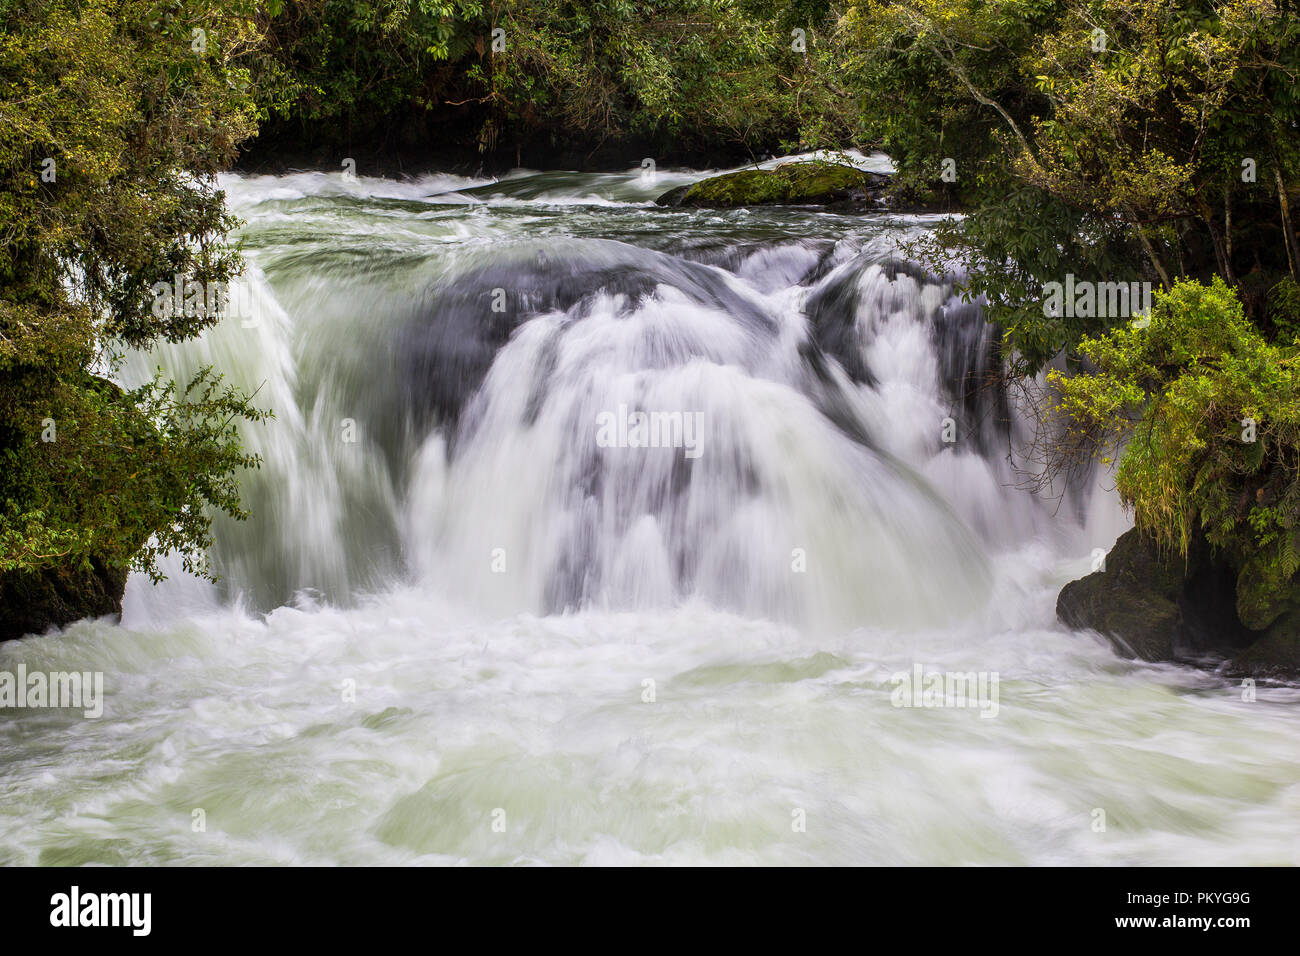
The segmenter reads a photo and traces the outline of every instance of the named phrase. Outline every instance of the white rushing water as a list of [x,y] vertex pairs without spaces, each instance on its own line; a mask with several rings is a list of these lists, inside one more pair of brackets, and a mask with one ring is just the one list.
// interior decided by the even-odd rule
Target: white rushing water
[[[652,207],[652,197],[700,175],[516,173],[497,182],[436,175],[401,183],[316,173],[228,179],[230,203],[246,221],[245,308],[193,343],[132,357],[123,374],[138,382],[157,364],[179,377],[212,363],[277,415],[245,436],[266,464],[245,482],[251,521],[217,523],[219,588],[178,573],[158,587],[133,577],[121,625],[92,621],[0,648],[0,670],[104,672],[104,716],[9,710],[0,726],[0,863],[401,864],[458,863],[1294,864],[1300,861],[1297,690],[1261,686],[1254,701],[1211,672],[1120,660],[1097,635],[1067,632],[1054,620],[1055,595],[1127,526],[1105,476],[1048,501],[1023,491],[1010,455],[1030,437],[1023,414],[984,383],[999,361],[978,311],[908,264],[899,243],[927,228],[926,218],[848,217],[810,210],[695,211]],[[899,676],[974,674],[983,692],[975,707],[899,693]]]

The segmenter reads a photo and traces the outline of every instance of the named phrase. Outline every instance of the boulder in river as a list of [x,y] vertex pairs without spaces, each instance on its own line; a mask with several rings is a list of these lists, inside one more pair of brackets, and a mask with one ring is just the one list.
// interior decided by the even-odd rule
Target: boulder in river
[[14,640],[25,636],[42,634],[52,628],[63,627],[82,618],[119,615],[127,577],[126,570],[111,567],[95,558],[88,567],[58,566],[40,571],[11,571],[0,575],[0,641]]
[[1191,662],[1226,661],[1226,674],[1243,677],[1300,678],[1300,611],[1283,614],[1264,629],[1253,629],[1243,624],[1237,613],[1238,574],[1201,539],[1193,544],[1186,558],[1163,554],[1135,528],[1120,536],[1106,558],[1102,569],[1064,586],[1057,599],[1057,617],[1070,628],[1095,630],[1104,636],[1121,656],[1155,662]]
[[709,208],[732,208],[759,205],[806,205],[852,207],[878,207],[882,204],[884,190],[891,178],[885,174],[866,171],[842,164],[817,161],[788,162],[772,169],[748,169],[716,176],[668,191],[656,200],[658,205]]

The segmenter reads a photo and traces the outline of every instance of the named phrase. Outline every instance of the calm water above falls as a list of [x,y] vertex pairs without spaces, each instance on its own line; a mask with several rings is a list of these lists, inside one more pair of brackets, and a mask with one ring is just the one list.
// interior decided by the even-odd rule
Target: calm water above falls
[[[1255,701],[1208,672],[1122,661],[1095,635],[1067,632],[1054,621],[1055,594],[1126,526],[1106,479],[1046,501],[1020,490],[1006,454],[1028,435],[1018,409],[971,385],[996,361],[979,313],[905,263],[898,243],[928,227],[925,218],[843,217],[810,210],[692,211],[653,208],[652,196],[701,174],[599,175],[517,173],[497,183],[436,175],[405,183],[314,174],[228,179],[230,202],[246,221],[245,309],[190,345],[133,357],[123,374],[136,381],[159,363],[180,375],[211,362],[273,409],[277,419],[246,434],[266,463],[245,487],[252,520],[218,526],[219,589],[177,572],[160,587],[133,578],[122,625],[83,621],[63,634],[0,646],[0,669],[104,671],[105,716],[89,721],[65,711],[7,711],[0,726],[0,863],[1012,863],[1300,864],[1300,691],[1262,686]],[[997,682],[995,706],[899,706],[897,674],[976,674]],[[620,447],[638,410],[699,428],[672,447]]]

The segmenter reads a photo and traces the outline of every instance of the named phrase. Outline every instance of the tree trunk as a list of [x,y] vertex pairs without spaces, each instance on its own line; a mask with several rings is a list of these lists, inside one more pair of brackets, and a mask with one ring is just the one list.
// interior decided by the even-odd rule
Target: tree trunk
[[1294,281],[1300,281],[1300,270],[1297,266],[1297,258],[1296,237],[1291,218],[1288,198],[1279,160],[1274,162],[1275,176],[1282,218],[1283,230],[1289,268],[1291,276]]
[[1141,242],[1152,264],[1160,278],[1164,289],[1169,291],[1171,284],[1167,271],[1161,262],[1143,227],[1134,220],[1134,227]]
[[1224,192],[1224,242],[1228,273],[1225,277],[1231,284],[1236,285],[1235,276],[1232,271],[1232,230],[1231,185],[1225,185]]
[[1203,221],[1210,235],[1219,274],[1228,282],[1232,284],[1230,263],[1228,262],[1223,240],[1215,227],[1212,215],[1208,212],[1202,212]]

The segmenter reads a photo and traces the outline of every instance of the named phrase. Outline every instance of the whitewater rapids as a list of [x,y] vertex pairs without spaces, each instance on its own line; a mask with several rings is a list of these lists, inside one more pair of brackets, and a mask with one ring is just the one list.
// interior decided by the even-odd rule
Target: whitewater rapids
[[[1001,359],[977,308],[910,264],[900,244],[929,227],[927,218],[847,217],[800,209],[716,211],[655,208],[651,198],[702,173],[565,174],[518,171],[499,181],[427,176],[407,183],[318,173],[225,179],[249,260],[241,308],[198,341],[130,357],[122,377],[134,384],[160,365],[179,377],[212,363],[277,415],[244,435],[266,463],[245,485],[251,521],[217,523],[218,587],[178,573],[160,586],[132,577],[122,623],[83,621],[58,634],[0,646],[0,669],[103,671],[106,709],[97,721],[66,711],[7,710],[0,725],[0,864],[1300,864],[1300,691],[1260,685],[1253,700],[1213,672],[1120,660],[1097,635],[1068,632],[1054,620],[1054,597],[1127,527],[1105,474],[1052,500],[1023,490],[1014,457],[1030,428],[1015,400],[986,387]],[[992,720],[973,707],[896,707],[896,677],[920,665],[926,672],[996,674],[999,700]],[[598,440],[600,416],[625,410],[700,416],[698,458],[679,446],[620,447]]]

